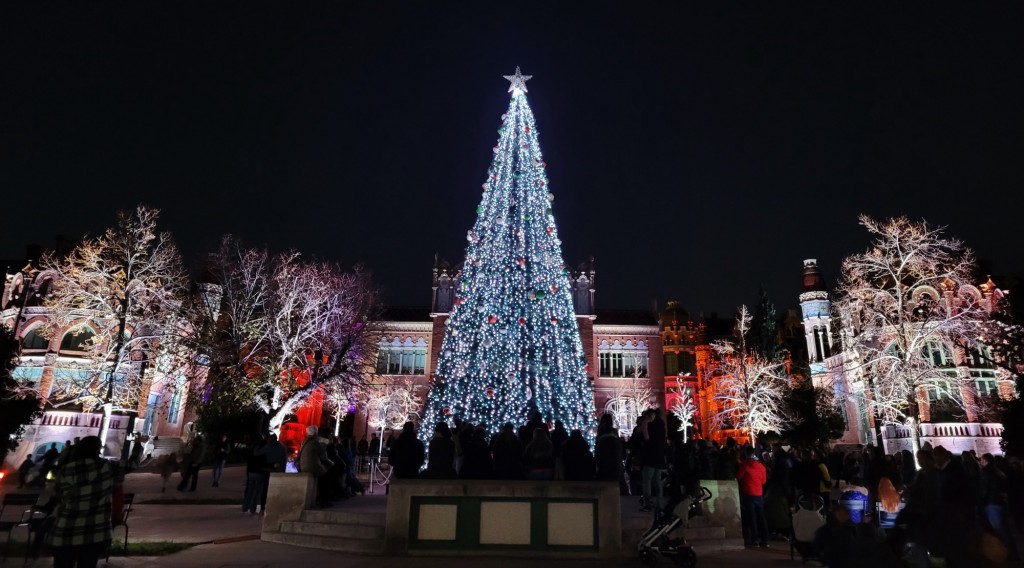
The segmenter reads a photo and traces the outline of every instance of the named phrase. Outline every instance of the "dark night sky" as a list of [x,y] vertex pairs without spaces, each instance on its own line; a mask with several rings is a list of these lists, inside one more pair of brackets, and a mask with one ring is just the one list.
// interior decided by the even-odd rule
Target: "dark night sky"
[[31,241],[51,247],[55,234],[97,233],[112,223],[115,211],[142,202],[156,206],[192,264],[226,232],[275,249],[294,248],[347,265],[364,262],[394,305],[427,305],[433,255],[460,260],[508,96],[503,78],[518,65],[535,79],[528,82],[567,263],[597,257],[599,307],[641,308],[676,298],[692,311],[730,312],[764,286],[780,307],[795,306],[802,259],[816,257],[832,284],[842,257],[868,247],[867,235],[855,222],[860,211],[881,217],[902,214],[942,224],[992,263],[995,274],[1022,273],[1019,198],[1024,126],[1024,4],[1014,3],[957,4],[923,11],[915,4],[790,3],[739,7],[715,3],[659,9],[576,3],[502,3],[419,3],[412,9],[380,2],[163,4],[161,9],[27,3],[0,8],[0,259],[20,257]]

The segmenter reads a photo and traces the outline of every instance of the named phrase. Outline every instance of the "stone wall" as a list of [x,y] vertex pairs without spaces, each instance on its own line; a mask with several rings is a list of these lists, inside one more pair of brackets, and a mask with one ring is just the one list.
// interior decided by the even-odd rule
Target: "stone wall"
[[617,484],[596,482],[560,482],[453,480],[393,480],[389,488],[385,545],[389,554],[444,555],[463,553],[482,555],[557,557],[612,557],[620,555],[622,538],[621,506]]

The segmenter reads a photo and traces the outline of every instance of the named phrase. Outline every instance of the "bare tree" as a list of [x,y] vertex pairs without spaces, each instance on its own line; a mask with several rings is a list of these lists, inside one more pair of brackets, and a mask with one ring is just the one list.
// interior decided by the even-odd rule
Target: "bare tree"
[[346,385],[337,383],[331,383],[325,386],[323,396],[324,405],[332,414],[335,420],[334,436],[340,436],[340,426],[348,414],[350,408],[357,403],[357,397],[354,391]]
[[608,409],[612,415],[618,429],[623,430],[631,429],[637,418],[646,410],[654,405],[655,399],[653,391],[649,386],[649,380],[641,376],[646,371],[639,366],[635,366],[632,377],[621,379],[616,379],[616,385],[613,392]]
[[752,443],[756,441],[756,436],[769,431],[780,431],[789,421],[789,413],[786,403],[786,396],[791,390],[789,378],[785,374],[785,366],[782,362],[771,360],[747,348],[746,338],[751,329],[751,315],[744,304],[740,308],[737,320],[737,342],[719,341],[712,344],[717,360],[714,372],[714,399],[717,407],[713,419],[718,429],[731,426],[748,432]]
[[97,238],[87,238],[65,258],[49,254],[42,259],[43,267],[57,274],[52,291],[43,302],[50,312],[47,330],[51,334],[69,329],[72,336],[82,337],[73,347],[88,361],[83,368],[56,373],[50,403],[56,406],[75,403],[87,408],[100,408],[103,414],[99,435],[105,444],[112,412],[116,410],[136,410],[148,386],[147,371],[162,354],[173,351],[181,331],[176,316],[188,279],[178,251],[169,233],[156,233],[159,210],[141,205],[134,210],[120,213],[116,225]]
[[399,429],[408,421],[419,421],[419,413],[423,403],[418,393],[419,388],[412,379],[400,379],[391,382],[375,383],[368,384],[363,387],[359,396],[365,404],[369,425],[380,430],[380,436],[383,441],[385,429]]
[[921,412],[919,401],[931,390],[935,398],[948,399],[966,408],[973,402],[970,396],[965,400],[961,386],[971,392],[970,376],[958,376],[954,359],[975,348],[987,315],[982,295],[971,283],[974,267],[973,253],[958,240],[945,237],[942,228],[900,217],[881,222],[862,215],[859,221],[874,238],[869,250],[844,259],[836,309],[843,325],[843,347],[853,355],[852,370],[866,380],[866,407],[875,416],[880,433],[882,424],[904,424],[910,428],[915,448],[919,447]]
[[683,442],[687,440],[688,427],[692,426],[692,421],[696,411],[696,407],[688,389],[683,389],[680,395],[671,408],[671,412],[680,420],[679,432],[683,432]]
[[192,313],[196,328],[203,331],[195,347],[203,352],[210,371],[206,384],[201,386],[203,399],[215,399],[230,406],[257,408],[269,416],[269,429],[276,432],[294,409],[320,388],[344,389],[363,385],[373,372],[365,358],[373,352],[373,333],[367,325],[376,315],[377,298],[368,274],[358,269],[348,273],[331,263],[303,261],[297,251],[272,256],[267,250],[245,248],[227,236],[211,259],[211,277],[221,291],[221,303],[214,319],[210,310],[200,305]]

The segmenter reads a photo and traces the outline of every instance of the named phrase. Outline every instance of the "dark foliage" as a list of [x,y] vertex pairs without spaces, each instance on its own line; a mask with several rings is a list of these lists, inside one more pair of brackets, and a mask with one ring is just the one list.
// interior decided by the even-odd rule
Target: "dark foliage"
[[18,346],[13,330],[0,325],[0,463],[18,445],[26,425],[32,421],[40,411],[40,401],[32,390],[20,390],[12,375],[17,360]]
[[801,446],[816,446],[827,445],[829,441],[837,439],[842,436],[845,429],[845,421],[830,392],[812,386],[810,381],[805,381],[792,391],[790,397],[790,407],[794,417],[793,426],[782,433],[782,438],[790,444]]
[[201,432],[211,435],[227,434],[231,440],[241,440],[244,436],[263,434],[267,427],[267,417],[265,413],[251,406],[239,404],[238,398],[229,393],[223,396],[218,396],[218,391],[214,389],[212,385],[207,385],[205,389],[194,391],[192,400],[197,401],[193,406],[197,414],[196,428]]
[[778,361],[782,355],[782,347],[779,341],[776,317],[776,307],[762,288],[759,295],[759,301],[752,318],[751,331],[748,338],[748,344],[752,350],[770,361]]

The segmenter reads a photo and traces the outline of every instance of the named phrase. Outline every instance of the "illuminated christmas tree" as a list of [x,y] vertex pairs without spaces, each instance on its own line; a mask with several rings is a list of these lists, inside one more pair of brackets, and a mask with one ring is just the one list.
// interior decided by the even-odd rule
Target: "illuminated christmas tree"
[[570,292],[569,272],[563,262],[550,193],[533,114],[526,98],[526,77],[517,68],[515,75],[504,77],[510,81],[511,100],[498,131],[499,138],[483,189],[476,222],[467,235],[466,256],[440,350],[438,364],[425,409],[423,435],[428,436],[436,422],[458,418],[485,426],[491,434],[507,422],[523,425],[535,411],[547,422],[562,421],[567,429],[581,429],[588,437],[595,421],[593,397],[587,374],[587,368]]

